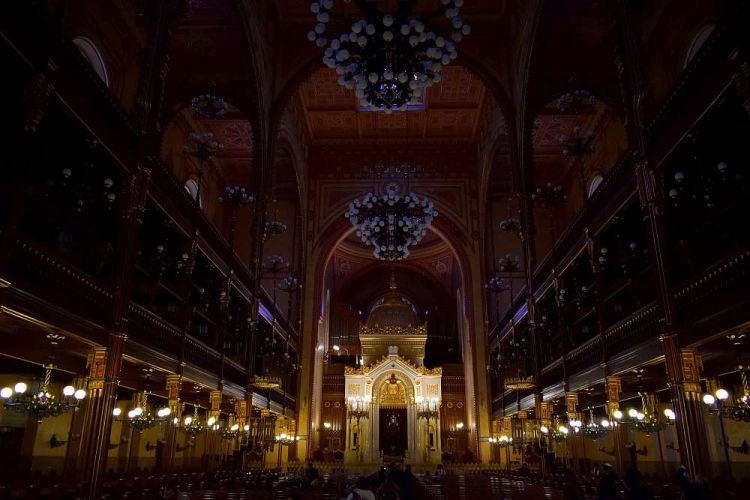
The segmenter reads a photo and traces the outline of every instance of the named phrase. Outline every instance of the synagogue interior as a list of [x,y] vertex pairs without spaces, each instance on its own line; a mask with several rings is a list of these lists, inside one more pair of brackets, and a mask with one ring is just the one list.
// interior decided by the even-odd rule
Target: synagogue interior
[[9,101],[2,120],[0,232],[0,499],[255,499],[676,499],[746,498],[750,482],[750,152],[750,2],[746,0],[9,0],[0,3],[0,88]]

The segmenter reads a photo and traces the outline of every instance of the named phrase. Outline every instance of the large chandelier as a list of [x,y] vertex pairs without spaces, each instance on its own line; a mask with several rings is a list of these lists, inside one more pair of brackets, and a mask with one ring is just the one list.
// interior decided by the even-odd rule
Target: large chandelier
[[419,103],[425,89],[440,81],[442,68],[458,57],[454,42],[458,42],[471,31],[470,26],[464,23],[459,14],[465,0],[441,0],[445,16],[449,19],[452,28],[451,41],[428,30],[423,22],[409,16],[416,1],[398,0],[398,8],[394,13],[380,11],[374,3],[360,2],[367,16],[354,22],[349,33],[344,33],[337,37],[326,38],[327,23],[330,21],[334,0],[322,0],[311,3],[311,10],[316,16],[317,23],[306,37],[320,48],[325,47],[323,61],[328,67],[337,70],[339,84],[349,89],[354,89],[362,107],[371,107],[389,112],[406,109],[407,105]]
[[363,243],[373,247],[373,254],[377,259],[392,261],[405,259],[409,254],[409,247],[419,243],[438,214],[432,202],[426,197],[421,198],[412,192],[404,196],[399,195],[395,186],[390,185],[381,197],[368,192],[363,199],[356,199],[351,202],[345,216],[356,229],[356,233]]
[[53,394],[50,386],[53,367],[51,364],[45,366],[45,374],[42,380],[32,382],[30,386],[23,382],[18,382],[12,387],[5,387],[0,390],[0,396],[3,400],[4,407],[36,418],[38,422],[45,418],[58,416],[70,410],[78,407],[79,402],[85,398],[87,394],[85,389],[81,388],[76,389],[73,385],[64,386],[59,398]]

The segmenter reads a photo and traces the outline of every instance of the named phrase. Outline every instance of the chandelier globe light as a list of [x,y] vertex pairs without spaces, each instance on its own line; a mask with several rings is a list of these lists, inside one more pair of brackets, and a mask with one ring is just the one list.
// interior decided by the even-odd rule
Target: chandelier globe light
[[419,243],[438,214],[431,201],[412,192],[404,196],[399,195],[396,185],[389,185],[381,197],[369,192],[361,199],[353,199],[344,215],[356,229],[356,235],[365,244],[373,247],[373,254],[377,259],[391,261],[403,260],[409,256],[411,247]]
[[0,391],[0,397],[5,408],[32,416],[39,422],[45,418],[58,416],[66,412],[77,408],[81,400],[86,399],[87,393],[84,388],[77,388],[72,385],[65,386],[59,395],[55,395],[51,386],[51,375],[54,367],[50,364],[44,367],[44,379],[34,381],[29,384],[22,381],[18,382],[12,387],[3,387]]
[[365,16],[351,24],[351,31],[335,36],[327,35],[334,0],[319,0],[311,3],[311,11],[315,14],[317,23],[307,34],[307,39],[324,49],[323,62],[337,73],[339,85],[354,90],[361,106],[374,108],[388,113],[398,110],[406,110],[408,105],[418,104],[427,88],[440,81],[442,68],[457,58],[456,44],[471,32],[471,27],[460,18],[460,10],[465,0],[441,0],[444,15],[449,19],[452,31],[449,39],[429,30],[424,22],[411,16],[411,10],[416,2],[399,0],[396,12],[382,12],[374,4],[366,6]]

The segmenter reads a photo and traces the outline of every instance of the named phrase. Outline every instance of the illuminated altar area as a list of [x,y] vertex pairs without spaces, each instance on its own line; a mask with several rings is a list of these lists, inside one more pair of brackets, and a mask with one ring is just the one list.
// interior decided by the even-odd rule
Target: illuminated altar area
[[439,463],[442,452],[440,442],[441,368],[428,369],[423,366],[427,336],[426,324],[418,324],[417,314],[406,298],[397,292],[395,279],[391,277],[390,290],[371,310],[366,323],[360,327],[359,336],[362,349],[361,367],[345,367],[345,394],[347,407],[345,463],[403,460],[409,463]]

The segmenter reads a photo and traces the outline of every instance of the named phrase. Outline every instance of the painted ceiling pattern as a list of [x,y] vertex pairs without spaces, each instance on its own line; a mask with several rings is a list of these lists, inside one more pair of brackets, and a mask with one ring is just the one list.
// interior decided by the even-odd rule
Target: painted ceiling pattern
[[481,80],[462,66],[449,66],[444,69],[442,81],[428,91],[425,101],[424,110],[413,110],[388,114],[358,109],[354,92],[339,86],[335,70],[323,69],[314,72],[298,91],[299,101],[305,111],[310,135],[314,141],[324,141],[348,139],[424,139],[448,137],[460,140],[471,140],[476,133],[479,114],[484,98],[485,90]]

